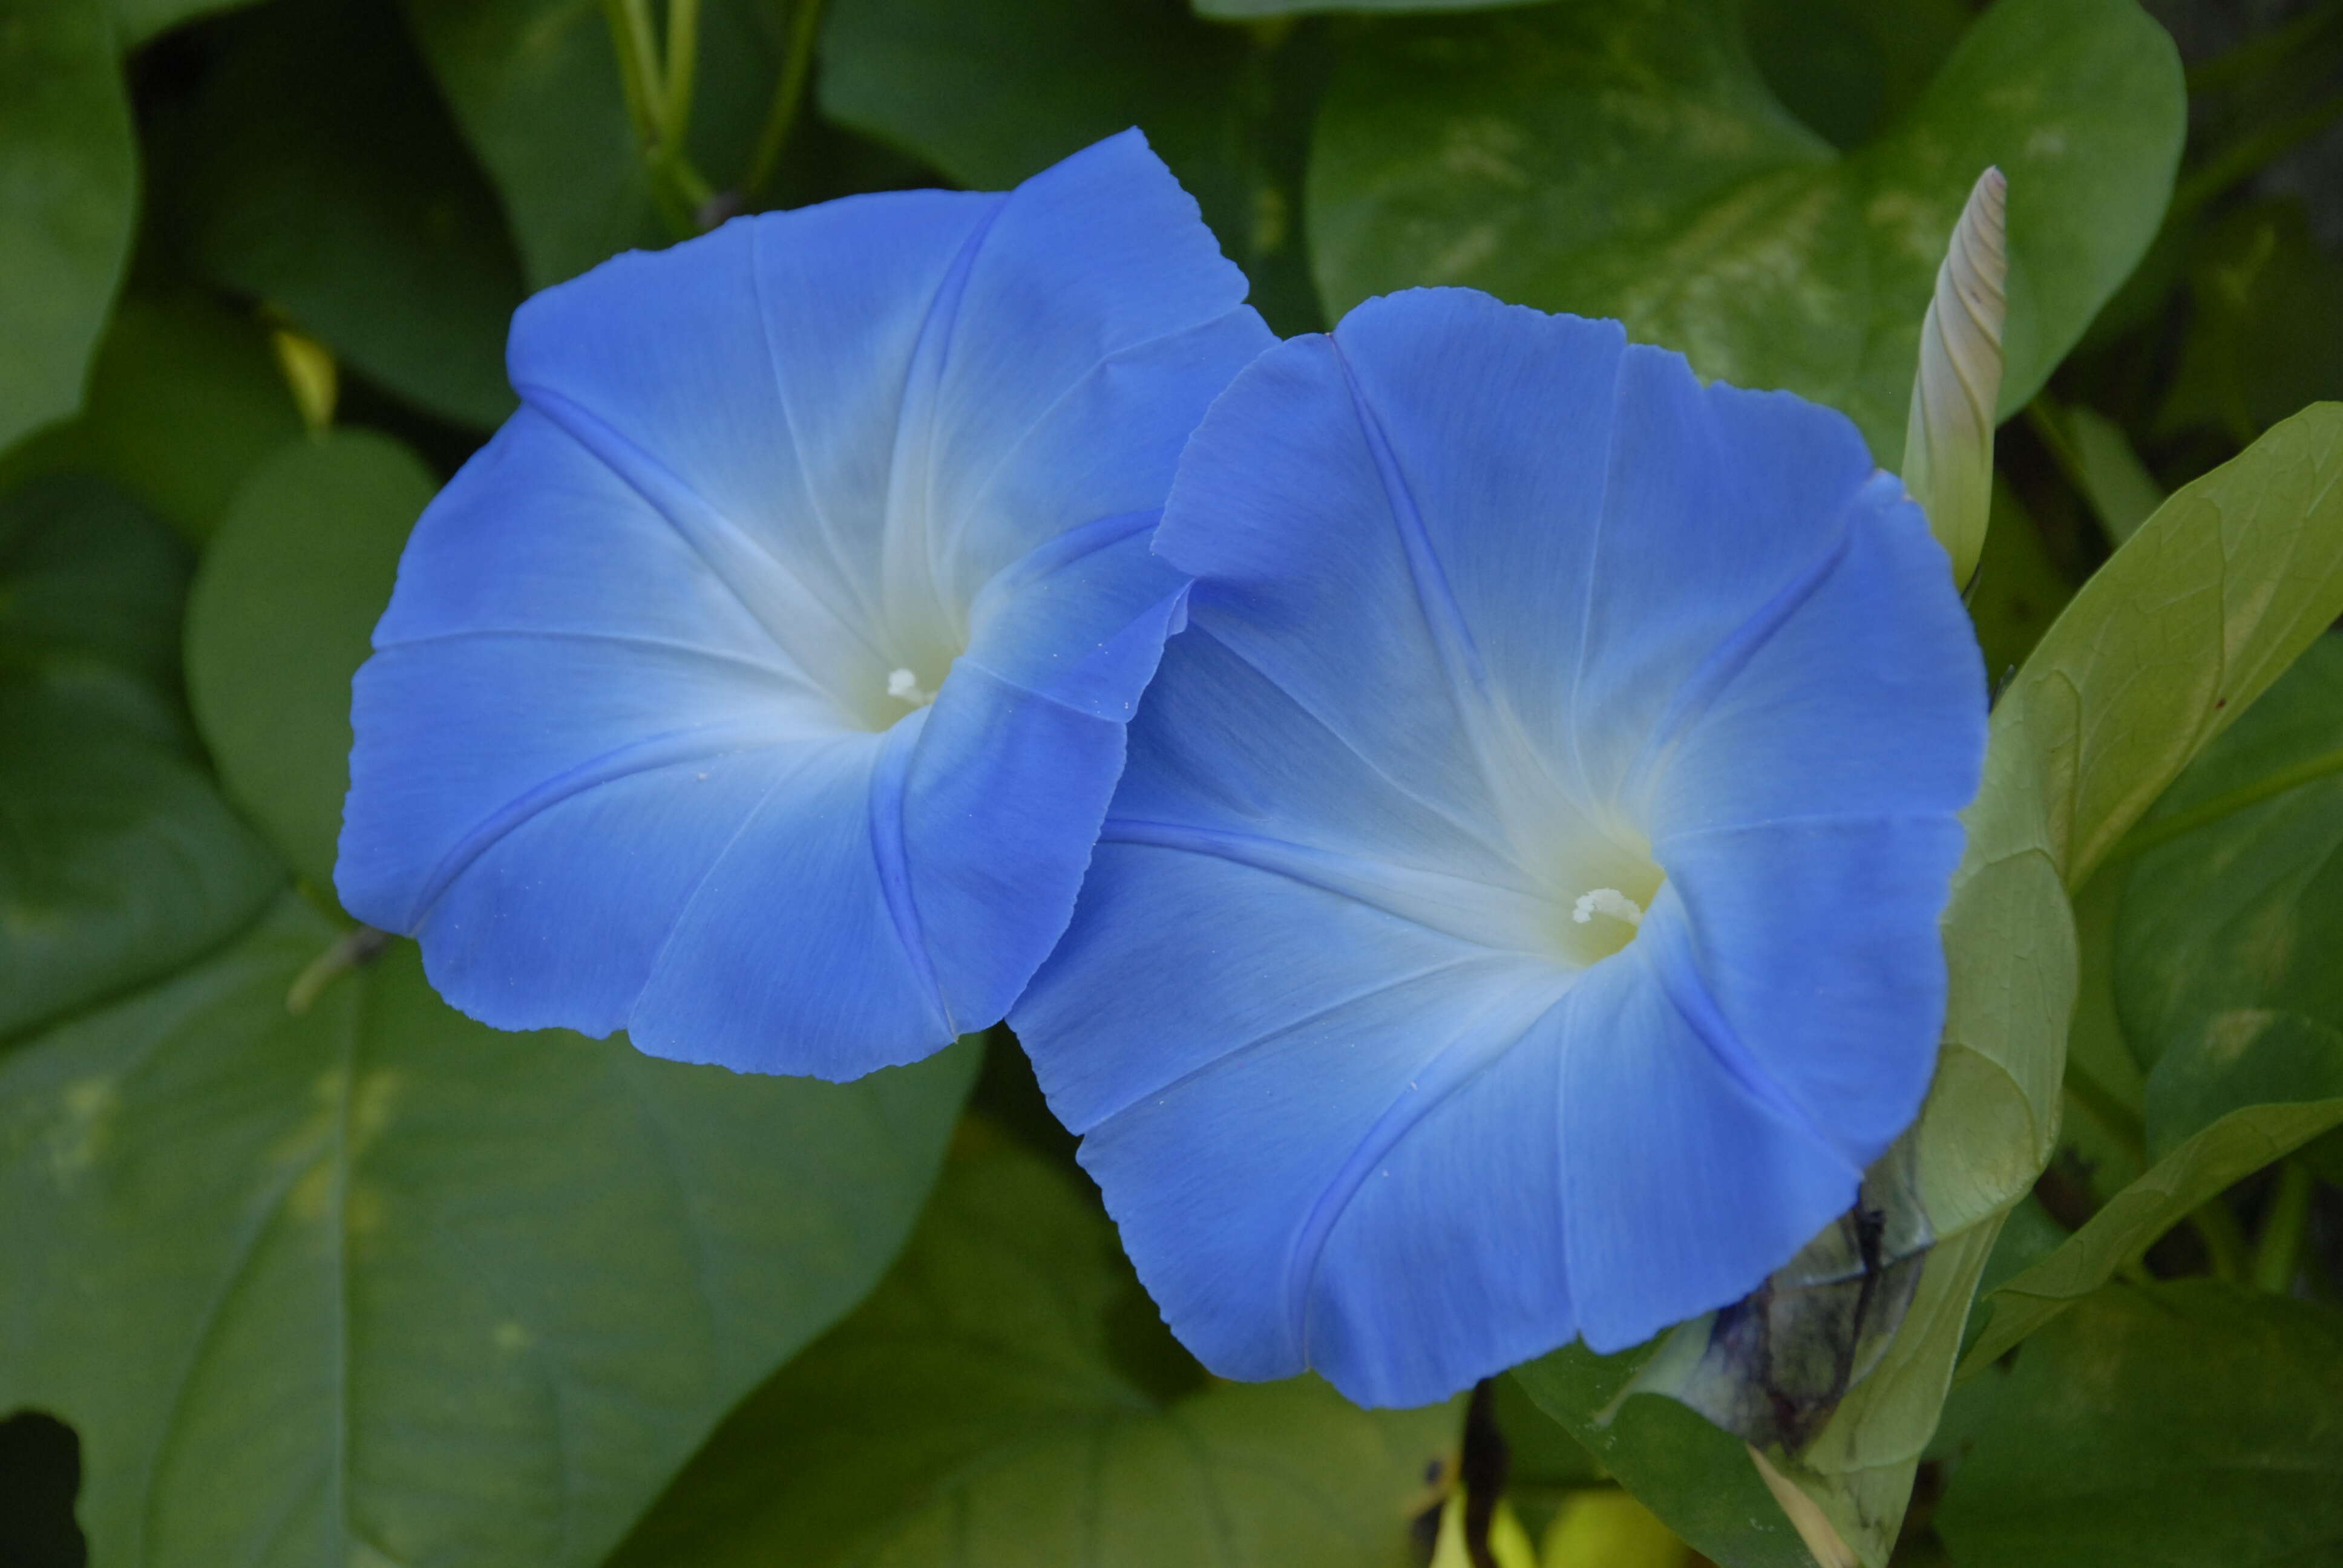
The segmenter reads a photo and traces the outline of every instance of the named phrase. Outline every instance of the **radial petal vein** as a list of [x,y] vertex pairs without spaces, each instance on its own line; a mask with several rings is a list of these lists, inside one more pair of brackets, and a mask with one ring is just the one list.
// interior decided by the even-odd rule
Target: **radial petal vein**
[[[1547,957],[1534,935],[1554,914],[1547,899],[1471,878],[1363,859],[1270,837],[1157,821],[1110,818],[1099,841],[1148,846],[1215,858],[1332,894],[1433,931],[1500,951],[1516,950]],[[1443,910],[1461,918],[1442,920]]]
[[860,644],[873,658],[884,658],[860,627],[822,601],[771,553],[705,500],[688,483],[589,410],[558,391],[525,384],[517,388],[525,400],[622,480],[678,532],[781,648],[789,647],[790,628],[777,610],[783,604],[818,613],[836,633]]
[[787,744],[800,738],[795,731],[778,731],[767,721],[731,720],[662,733],[611,749],[578,764],[515,798],[480,821],[441,858],[419,889],[405,926],[409,931],[420,925],[447,889],[481,854],[530,819],[569,799],[624,778],[700,760]]

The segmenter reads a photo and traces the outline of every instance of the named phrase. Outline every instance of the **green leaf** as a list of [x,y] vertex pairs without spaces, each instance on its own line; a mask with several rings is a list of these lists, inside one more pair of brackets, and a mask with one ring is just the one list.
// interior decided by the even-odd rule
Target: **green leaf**
[[330,889],[348,779],[350,685],[388,599],[406,537],[437,486],[410,450],[383,435],[345,430],[317,443],[295,443],[261,467],[239,492],[197,575],[186,614],[186,660],[191,704],[226,789],[304,878],[319,889]]
[[1845,154],[1790,116],[1752,64],[1733,0],[1624,0],[1388,26],[1356,37],[1331,83],[1311,153],[1311,250],[1329,314],[1407,285],[1468,284],[1521,304],[1624,319],[1635,337],[1684,350],[1702,374],[1752,387],[1785,387],[1848,411],[1884,462],[1901,452],[1922,320],[1946,244],[1972,182],[1990,164],[2009,176],[2009,307],[2000,408],[2006,415],[2029,399],[2147,246],[2168,199],[2186,122],[2179,64],[2170,38],[2130,0],[2001,0],[1976,22],[1911,112],[1877,137]]
[[[603,7],[573,0],[405,0],[415,35],[458,124],[501,197],[530,289],[561,281],[629,246],[658,246],[673,239],[658,223],[649,182],[628,115]],[[689,149],[701,172],[719,187],[742,176],[779,70],[779,8],[744,0],[704,0],[699,10],[699,45]]]
[[110,485],[96,477],[59,476],[37,479],[0,498],[0,682],[45,686],[170,740],[184,733],[175,696],[179,676],[177,629],[191,567],[186,547]]
[[2244,206],[2202,233],[2193,246],[2188,266],[2190,296],[2195,308],[2157,426],[2165,434],[2206,426],[2242,443],[2309,400],[2343,397],[2343,264],[2319,246],[2300,200],[2283,197]]
[[126,293],[96,358],[85,413],[70,425],[55,426],[13,451],[0,476],[0,492],[39,471],[101,472],[197,544],[209,538],[245,474],[262,457],[302,432],[301,419],[261,327],[249,315],[229,310],[196,288]]
[[1972,13],[1960,0],[1742,0],[1743,27],[1752,62],[1785,109],[1839,149],[1854,150],[1877,136],[1916,104],[1957,44]]
[[2343,1097],[2290,1104],[2258,1105],[2230,1112],[2181,1145],[2126,1188],[2059,1248],[1986,1297],[1992,1313],[1961,1363],[1964,1376],[1975,1373],[2103,1286],[2183,1218],[2223,1190],[2343,1121]]
[[111,7],[123,47],[132,48],[176,25],[207,15],[251,4],[253,0],[112,0]]
[[1744,1443],[1673,1400],[1648,1396],[1623,1398],[1629,1384],[1659,1346],[1654,1342],[1613,1356],[1597,1356],[1577,1342],[1515,1369],[1513,1374],[1544,1411],[1586,1447],[1622,1483],[1696,1550],[1730,1568],[1812,1568],[1813,1560],[1760,1479]]
[[1462,1414],[1456,1403],[1413,1412],[1358,1412],[1313,1378],[1263,1385],[1221,1384],[1168,1400],[1133,1379],[1115,1347],[1114,1322],[1135,1308],[1150,1334],[1164,1338],[1096,1205],[1053,1167],[984,1131],[950,1162],[933,1203],[891,1275],[852,1317],[772,1379],[729,1420],[614,1561],[614,1568],[953,1563],[966,1568],[1088,1562],[1130,1568],[1396,1568],[1408,1561],[1410,1519],[1434,1503]]
[[[2077,993],[2067,1032],[2064,1111],[2052,1188],[2069,1223],[2078,1223],[2146,1171],[2148,1154],[2140,1127],[2145,1081],[2124,1033],[2115,1000],[2115,937],[2123,877],[2120,863],[2105,864],[2073,896],[2077,940]],[[2002,1282],[1989,1270],[1983,1290],[1989,1292]]]
[[1218,28],[1200,24],[1157,0],[834,0],[823,37],[820,101],[829,116],[926,158],[955,180],[974,188],[1005,189],[1094,141],[1137,124],[1200,204],[1226,252],[1252,278],[1254,305],[1283,333],[1318,327],[1300,221],[1303,146],[1323,61],[1320,35]]
[[1192,0],[1194,10],[1201,15],[1221,20],[1240,21],[1331,12],[1367,13],[1430,13],[1457,10],[1481,10],[1517,5],[1536,4],[1540,0]]
[[0,1281],[0,1409],[32,1404],[71,1421],[84,1439],[83,1521],[97,1563],[435,1563],[555,1568],[598,1563],[733,1402],[862,1296],[899,1246],[927,1190],[974,1060],[967,1050],[843,1086],[678,1065],[560,1032],[497,1034],[437,1002],[408,943],[327,988],[306,1014],[287,1011],[287,989],[340,933],[290,898],[245,941],[153,990],[0,1054],[0,1252],[15,1261]]
[[113,22],[102,0],[13,0],[0,27],[0,450],[42,426],[72,414],[82,401],[85,379],[128,256],[137,203],[138,166],[129,108],[120,78]]
[[[1992,1313],[1963,1363],[1966,1372],[1990,1362],[2113,1277],[2175,1224],[2230,1185],[2343,1123],[2343,996],[2323,955],[2335,940],[2334,862],[2343,845],[2343,786],[2329,778],[2249,804],[2109,869],[2124,878],[2115,932],[2115,983],[2124,1040],[2151,1062],[2144,1098],[2152,1166],[2112,1198],[2069,1241],[1987,1296]],[[2342,744],[2343,642],[2318,637],[2264,699],[2208,748],[2158,802],[2143,833],[2266,782],[2272,775]]]
[[219,285],[265,300],[385,387],[446,418],[481,427],[495,426],[517,406],[503,372],[506,327],[523,293],[519,269],[495,196],[447,116],[395,10],[386,0],[300,0],[235,23],[192,110],[176,134],[186,157],[174,170],[173,198],[194,263]]
[[1492,1393],[1493,1416],[1507,1443],[1509,1468],[1505,1494],[1527,1509],[1534,1506],[1549,1513],[1566,1491],[1604,1484],[1607,1473],[1591,1451],[1536,1402],[1521,1378],[1509,1374],[1494,1380]]
[[1961,1568],[2028,1568],[2050,1562],[2077,1568],[2329,1563],[2343,1548],[2343,1316],[2324,1306],[2199,1281],[2104,1291],[2024,1350],[1933,1518]]
[[0,504],[0,1036],[170,970],[219,943],[253,920],[282,882],[282,868],[224,803],[190,755],[177,691],[176,626],[188,568],[183,546],[165,528],[96,479],[57,477],[35,481]]
[[[2258,704],[2187,769],[2147,817],[2141,836],[2179,829],[2179,835],[2146,850],[2127,868],[2117,931],[2117,1000],[2127,1036],[2149,1068],[2144,1111],[2150,1151],[2161,1156],[2228,1111],[2258,1103],[2343,1098],[2343,976],[2332,956],[2343,950],[2343,637],[2321,637]],[[2237,808],[2204,821],[2200,813]]]

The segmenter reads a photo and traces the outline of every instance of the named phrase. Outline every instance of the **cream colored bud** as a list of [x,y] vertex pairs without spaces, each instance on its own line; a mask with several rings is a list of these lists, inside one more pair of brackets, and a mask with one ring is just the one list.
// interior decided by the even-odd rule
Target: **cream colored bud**
[[1992,484],[1995,415],[2004,367],[2002,340],[2006,311],[2006,179],[1997,168],[1987,168],[1976,182],[1955,228],[1924,323],[1903,463],[1906,487],[1926,512],[1933,532],[1949,553],[1956,583],[1966,586],[1976,565],[1986,529]]

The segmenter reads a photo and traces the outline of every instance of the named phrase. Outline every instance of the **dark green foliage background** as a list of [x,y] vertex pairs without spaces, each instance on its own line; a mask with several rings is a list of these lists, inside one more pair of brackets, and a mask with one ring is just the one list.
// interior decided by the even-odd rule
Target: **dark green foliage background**
[[[410,946],[352,927],[330,890],[357,669],[415,516],[515,403],[501,373],[505,321],[527,292],[739,212],[927,183],[998,189],[1133,123],[1177,171],[1279,332],[1321,330],[1367,295],[1461,283],[1542,307],[1614,316],[1712,376],[1835,403],[1896,467],[1924,309],[1962,198],[1987,163],[2010,176],[2010,318],[1992,527],[1969,603],[2004,704],[1978,842],[2019,799],[2075,839],[1991,860],[1947,920],[1957,990],[1929,1132],[1942,1190],[1985,1194],[1941,1241],[1906,1338],[1802,1470],[1867,1563],[2343,1564],[2343,640],[2318,630],[2343,607],[2343,420],[2304,406],[2343,395],[2343,0],[699,0],[688,124],[630,117],[616,37],[633,9],[672,74],[671,0],[0,0],[0,1565],[431,1564],[1364,1565],[1529,1568],[1814,1562],[1736,1440],[1640,1384],[1653,1348],[1606,1360],[1568,1347],[1498,1381],[1476,1411],[1358,1412],[1312,1379],[1256,1388],[1211,1381],[1162,1329],[1006,1031],[851,1086],[736,1077],[556,1032],[499,1036],[438,1003]],[[1606,1546],[1571,1523],[1574,1500],[1624,1485],[1691,1545]],[[1434,1539],[1461,1473],[1480,1493]],[[2062,681],[2089,722],[2059,731]]]

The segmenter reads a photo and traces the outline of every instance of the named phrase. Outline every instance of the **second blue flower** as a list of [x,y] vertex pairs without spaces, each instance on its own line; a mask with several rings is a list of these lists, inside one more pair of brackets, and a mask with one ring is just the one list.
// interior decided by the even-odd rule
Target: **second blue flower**
[[1133,732],[1132,751],[1070,932],[1011,1017],[1169,1323],[1214,1372],[1257,1380],[1316,1369],[1364,1403],[1423,1403],[1571,1340],[1614,1351],[1747,1292],[1852,1201],[1861,1172],[1915,1117],[1930,1079],[1947,984],[1937,926],[1982,762],[1986,713],[1981,660],[1940,549],[1896,477],[1878,472],[1847,419],[1791,396],[1702,386],[1679,357],[1626,343],[1617,324],[1544,316],[1456,289],[1372,300],[1327,335],[1293,339],[1254,361],[1214,406],[1184,455],[1156,548],[1198,584]]

